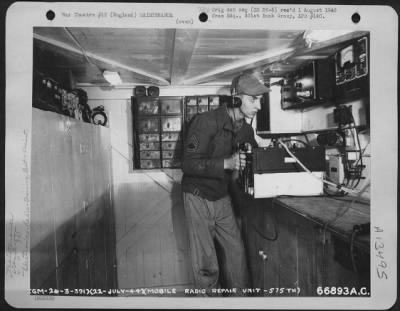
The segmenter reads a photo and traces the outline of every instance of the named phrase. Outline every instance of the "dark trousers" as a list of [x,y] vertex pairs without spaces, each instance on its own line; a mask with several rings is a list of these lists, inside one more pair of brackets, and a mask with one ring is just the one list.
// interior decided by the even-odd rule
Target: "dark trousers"
[[[222,287],[225,289],[231,289],[235,288],[237,291],[235,295],[243,295],[241,288],[248,288],[248,273],[243,242],[240,233],[233,211],[230,197],[228,196],[216,201],[210,201],[190,193],[184,193],[184,207],[188,226],[191,256],[194,276],[195,287],[199,289],[205,289],[210,292],[214,288],[220,287],[219,278],[219,273],[221,268],[222,270],[225,282]],[[215,241],[220,246],[222,258],[218,261]],[[220,268],[218,262],[222,263]]]

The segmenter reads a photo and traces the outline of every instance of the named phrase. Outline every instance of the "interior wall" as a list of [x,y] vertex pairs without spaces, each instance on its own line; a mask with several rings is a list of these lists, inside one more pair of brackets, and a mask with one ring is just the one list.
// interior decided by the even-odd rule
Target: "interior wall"
[[[108,125],[111,134],[112,156],[114,179],[114,184],[122,182],[128,182],[135,179],[133,164],[133,150],[132,127],[131,96],[134,95],[134,88],[118,88],[84,87],[89,99],[88,103],[92,109],[100,105],[104,106],[107,112],[109,121]],[[196,87],[172,87],[160,88],[160,96],[179,96],[202,95],[212,95],[214,94],[225,95],[229,94],[229,87],[210,86]]]

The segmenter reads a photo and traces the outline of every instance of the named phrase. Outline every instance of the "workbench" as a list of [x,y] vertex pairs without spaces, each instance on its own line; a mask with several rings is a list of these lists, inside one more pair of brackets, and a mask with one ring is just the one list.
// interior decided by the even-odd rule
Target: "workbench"
[[[369,293],[370,279],[370,241],[368,232],[353,234],[354,225],[366,224],[370,223],[370,208],[368,204],[353,201],[352,197],[321,197],[281,197],[270,199],[241,199],[240,205],[245,206],[241,211],[243,223],[242,225],[253,287],[263,289],[263,296],[270,296],[271,288],[283,288],[286,295],[294,296],[317,296],[317,288],[322,287],[344,287],[360,289],[365,287]],[[278,294],[272,290],[272,294]]]

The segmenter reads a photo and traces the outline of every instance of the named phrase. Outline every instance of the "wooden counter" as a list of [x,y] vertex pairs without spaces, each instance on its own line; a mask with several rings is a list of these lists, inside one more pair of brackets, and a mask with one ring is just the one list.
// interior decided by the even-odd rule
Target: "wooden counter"
[[369,223],[370,219],[370,209],[368,205],[356,202],[351,203],[352,198],[312,197],[281,197],[272,199],[259,199],[241,198],[238,203],[244,207],[241,212],[243,222],[242,224],[253,288],[262,288],[263,296],[270,296],[269,291],[274,288],[300,288],[299,293],[286,295],[311,296],[317,296],[317,289],[322,286],[358,288],[364,287],[368,289],[370,285],[370,273],[369,234],[355,236],[352,244],[352,234],[354,225]]
[[[336,235],[346,240],[350,239],[355,225],[365,224],[370,223],[370,205],[354,201],[354,199],[350,197],[335,198],[331,197],[282,197],[274,199],[273,203],[279,204],[325,228]],[[370,234],[361,234],[356,236],[355,241],[355,246],[362,248],[369,253],[370,247]]]

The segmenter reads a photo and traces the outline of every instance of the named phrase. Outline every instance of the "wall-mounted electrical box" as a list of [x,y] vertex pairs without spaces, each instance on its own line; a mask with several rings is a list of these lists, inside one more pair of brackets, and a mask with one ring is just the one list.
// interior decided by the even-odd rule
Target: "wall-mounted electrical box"
[[334,97],[334,88],[332,87],[335,83],[334,62],[332,58],[328,58],[326,59],[320,59],[311,61],[284,79],[284,84],[281,89],[281,105],[282,109],[287,109],[302,108],[321,104]]

